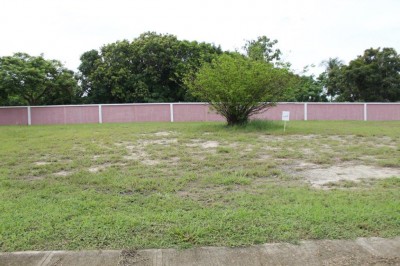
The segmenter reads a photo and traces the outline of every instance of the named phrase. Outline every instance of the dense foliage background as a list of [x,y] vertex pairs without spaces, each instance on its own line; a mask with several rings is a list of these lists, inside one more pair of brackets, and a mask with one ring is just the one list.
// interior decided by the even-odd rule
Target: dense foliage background
[[279,101],[344,101],[393,102],[400,101],[400,57],[393,48],[370,48],[347,65],[337,58],[331,58],[325,62],[326,69],[320,76],[307,75],[307,70],[299,74],[290,69],[290,62],[281,61],[282,53],[276,46],[278,42],[262,35],[255,40],[246,41],[242,51],[224,51],[218,46],[208,43],[200,43],[195,41],[179,40],[175,35],[146,32],[131,41],[124,40],[102,46],[99,50],[94,49],[83,53],[77,73],[67,69],[58,60],[47,60],[42,56],[31,56],[25,53],[17,53],[11,56],[0,57],[0,105],[43,105],[85,103],[177,102],[190,101],[201,101],[199,97],[193,95],[184,82],[185,77],[193,75],[205,64],[210,64],[214,59],[223,54],[234,56],[239,53],[249,59],[270,64],[277,69],[284,69],[292,74],[291,79],[280,95]]

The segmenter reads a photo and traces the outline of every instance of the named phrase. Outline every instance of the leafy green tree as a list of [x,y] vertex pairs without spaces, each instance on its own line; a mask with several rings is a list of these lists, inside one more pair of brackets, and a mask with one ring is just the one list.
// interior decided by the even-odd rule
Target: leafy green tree
[[253,60],[264,61],[271,63],[277,62],[281,60],[281,55],[282,55],[281,51],[277,48],[273,47],[279,42],[276,40],[272,40],[270,39],[266,36],[261,36],[254,40],[248,40],[243,47],[245,51],[247,56]]
[[[326,101],[326,96],[323,90],[323,83],[319,79],[314,77],[313,75],[309,76],[304,74],[298,75],[293,75],[292,78],[291,87],[286,90],[285,94],[281,100],[292,102],[299,101],[304,102],[315,101]],[[247,57],[253,60],[271,63],[278,67],[283,68],[290,69],[291,64],[282,60],[282,53],[280,49],[276,47],[278,40],[272,40],[266,36],[261,36],[254,40],[250,40],[246,42],[243,48]]]
[[[86,103],[92,103],[96,102],[101,103],[107,103],[114,102],[110,99],[111,97],[111,87],[106,84],[103,84],[104,78],[100,71],[96,73],[94,72],[99,66],[102,63],[100,53],[96,50],[90,50],[81,55],[80,59],[81,63],[79,67],[79,71],[77,74],[78,79],[84,95],[83,100]],[[91,89],[95,87],[97,89]]]
[[228,125],[243,124],[247,123],[250,116],[265,110],[274,105],[277,100],[283,95],[288,85],[291,75],[287,69],[275,68],[272,64],[261,61],[251,59],[239,54],[232,55],[222,54],[210,63],[205,64],[192,76],[188,76],[185,81],[187,85],[193,94],[208,102],[217,112],[226,118]]
[[[81,63],[79,67],[79,77],[82,87],[85,92],[87,102],[92,103],[102,103],[135,102],[142,100],[147,90],[141,94],[141,88],[135,79],[135,75],[131,69],[135,67],[134,62],[131,62],[132,54],[130,43],[125,40],[104,46],[99,51],[93,50],[84,53],[81,57]],[[138,97],[141,98],[135,101]]]
[[5,88],[3,88],[0,84],[0,106],[8,105],[7,104],[7,100],[8,96],[6,91]]
[[185,41],[178,40],[174,35],[164,35],[151,32],[147,32],[130,42],[125,40],[103,46],[99,52],[92,50],[85,53],[81,56],[80,79],[82,86],[86,93],[88,102],[99,102],[103,103],[114,102],[155,102],[184,101],[193,97],[189,94],[182,80],[187,73],[196,69],[201,65],[203,61],[208,62],[216,55],[222,53],[221,49],[210,44]]
[[389,102],[400,101],[400,55],[392,48],[375,49],[371,48],[366,50],[363,55],[359,56],[354,60],[350,61],[349,65],[345,65],[338,61],[332,60],[328,61],[327,68],[324,74],[328,94],[337,101],[346,101]]
[[324,83],[319,77],[317,78],[313,75],[294,75],[292,78],[291,86],[286,92],[282,99],[283,101],[292,102],[326,102],[327,100],[326,94],[324,90]]
[[67,69],[57,60],[47,60],[40,56],[36,57],[23,53],[17,53],[12,56],[0,57],[0,90],[3,95],[3,102],[7,105],[14,104],[18,105],[23,104],[33,105],[48,104],[65,104],[74,102],[79,91],[73,72]]
[[338,95],[340,94],[340,90],[342,90],[337,85],[343,83],[343,77],[340,73],[341,69],[344,65],[343,61],[338,58],[330,58],[327,60],[322,62],[320,65],[325,66],[326,70],[319,75],[318,79],[320,80],[326,91],[327,97],[329,97],[331,101],[333,100],[337,100]]

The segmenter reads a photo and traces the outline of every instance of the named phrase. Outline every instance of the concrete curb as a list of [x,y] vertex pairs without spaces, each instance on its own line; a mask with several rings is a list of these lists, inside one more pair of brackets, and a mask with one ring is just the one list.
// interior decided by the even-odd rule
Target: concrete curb
[[376,238],[359,238],[355,240],[329,240],[303,241],[298,245],[283,243],[266,244],[241,248],[213,247],[203,247],[184,250],[166,249],[127,250],[79,251],[35,251],[0,253],[0,266],[24,265],[31,266],[59,266],[63,265],[86,266],[100,265],[105,266],[152,265],[156,266],[165,265],[275,265],[400,265],[400,237],[390,239]]

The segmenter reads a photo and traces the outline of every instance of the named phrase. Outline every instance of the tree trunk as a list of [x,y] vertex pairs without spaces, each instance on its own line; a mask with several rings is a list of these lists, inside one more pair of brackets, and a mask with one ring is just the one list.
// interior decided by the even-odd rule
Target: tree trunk
[[228,125],[229,126],[239,125],[243,125],[247,123],[248,121],[248,116],[242,114],[242,115],[231,114],[226,117]]

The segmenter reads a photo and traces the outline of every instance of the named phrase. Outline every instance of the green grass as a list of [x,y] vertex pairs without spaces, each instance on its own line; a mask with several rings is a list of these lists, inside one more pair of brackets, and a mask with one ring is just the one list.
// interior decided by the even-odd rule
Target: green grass
[[362,165],[400,169],[400,122],[330,121],[290,121],[284,133],[282,123],[254,121],[246,127],[227,127],[220,123],[154,123],[13,127],[0,127],[0,251],[82,249],[162,248],[173,247],[185,248],[195,246],[241,246],[280,241],[295,242],[304,239],[347,239],[372,236],[391,237],[400,235],[400,178],[396,176],[378,180],[374,179],[361,182],[344,181],[328,184],[325,190],[312,188],[300,174],[302,170],[296,169],[301,162],[323,168],[335,165]]

